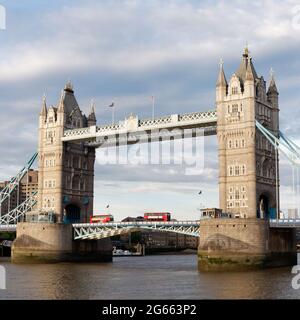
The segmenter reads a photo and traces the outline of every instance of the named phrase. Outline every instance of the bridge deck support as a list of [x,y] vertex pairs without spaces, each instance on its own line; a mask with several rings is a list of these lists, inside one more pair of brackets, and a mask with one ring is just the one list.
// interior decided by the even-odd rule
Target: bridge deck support
[[200,241],[198,251],[198,264],[199,270],[212,271],[250,269],[295,265],[297,264],[296,238],[294,229],[280,228],[270,228],[268,221],[256,219],[210,219],[201,221],[200,230]]
[[18,223],[17,228],[17,237],[12,246],[12,262],[17,263],[41,263],[64,262],[108,262],[112,261],[112,247],[110,239],[96,240],[73,240],[72,225],[68,224],[32,223]]

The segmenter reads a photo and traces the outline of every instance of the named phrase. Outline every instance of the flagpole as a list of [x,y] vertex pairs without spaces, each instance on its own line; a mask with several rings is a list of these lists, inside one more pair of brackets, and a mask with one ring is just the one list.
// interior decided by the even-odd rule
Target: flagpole
[[154,120],[154,97],[152,94],[152,120]]
[[115,106],[113,106],[112,109],[112,124],[114,124],[115,120]]

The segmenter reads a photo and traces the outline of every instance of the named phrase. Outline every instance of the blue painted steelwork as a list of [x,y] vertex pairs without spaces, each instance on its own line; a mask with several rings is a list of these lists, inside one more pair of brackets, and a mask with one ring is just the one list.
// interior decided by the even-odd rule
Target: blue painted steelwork
[[28,162],[16,176],[12,178],[5,188],[1,190],[0,195],[0,206],[10,195],[16,188],[22,179],[27,173],[35,161],[38,155],[38,153],[35,153]]

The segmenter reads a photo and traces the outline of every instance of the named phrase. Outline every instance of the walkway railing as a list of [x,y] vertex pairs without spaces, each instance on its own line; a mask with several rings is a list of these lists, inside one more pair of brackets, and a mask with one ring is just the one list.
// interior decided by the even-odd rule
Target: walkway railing
[[101,239],[128,233],[134,231],[138,231],[143,229],[150,230],[166,232],[170,232],[188,235],[190,236],[199,237],[200,221],[181,221],[159,222],[154,222],[142,221],[140,222],[123,222],[101,223],[89,224],[91,223],[85,223],[73,224],[74,236],[74,240],[87,239],[91,240],[94,239]]
[[62,141],[85,140],[91,140],[100,137],[121,134],[139,132],[151,130],[156,130],[178,128],[203,127],[201,128],[216,126],[217,120],[217,113],[215,109],[211,111],[190,113],[186,114],[175,114],[153,119],[145,119],[139,120],[137,116],[131,116],[120,122],[115,124],[82,128],[78,128],[65,131]]

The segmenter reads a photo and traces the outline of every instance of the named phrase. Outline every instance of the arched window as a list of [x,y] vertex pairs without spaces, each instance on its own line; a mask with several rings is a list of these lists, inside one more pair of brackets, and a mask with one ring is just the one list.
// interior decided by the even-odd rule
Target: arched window
[[79,157],[78,156],[74,156],[73,159],[73,168],[79,168]]
[[235,199],[238,200],[239,200],[240,197],[239,190],[236,190],[235,193]]
[[238,111],[238,104],[234,104],[232,107],[232,111],[233,113],[237,113]]
[[80,186],[80,177],[77,175],[76,174],[73,178],[72,183],[72,189],[75,190],[79,190]]
[[85,183],[84,178],[81,178],[80,181],[80,190],[83,191],[84,191],[85,187]]
[[237,177],[240,173],[240,169],[239,166],[235,166],[235,174]]
[[245,175],[246,173],[246,166],[244,165],[242,165],[242,174]]
[[262,169],[262,173],[264,177],[269,177],[269,160],[267,159],[263,162]]

